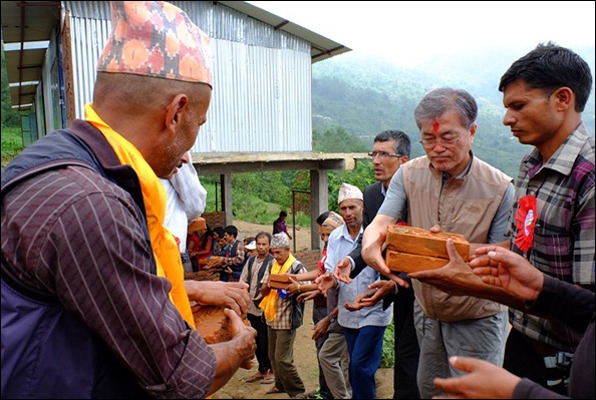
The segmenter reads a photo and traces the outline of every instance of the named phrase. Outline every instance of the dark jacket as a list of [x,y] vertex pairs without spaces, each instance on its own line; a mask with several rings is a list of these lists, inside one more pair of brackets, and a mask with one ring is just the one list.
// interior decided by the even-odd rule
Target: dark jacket
[[[571,368],[569,391],[570,398],[582,399],[595,398],[595,383],[594,379],[595,369],[595,334],[594,330],[595,312],[595,293],[581,288],[544,274],[545,281],[543,289],[535,303],[529,308],[527,312],[544,314],[557,319],[574,329],[584,334],[576,350]],[[543,387],[525,378],[516,386],[512,398],[523,399],[535,398],[539,399],[560,398],[564,397]]]
[[[149,396],[140,386],[135,377],[112,353],[105,343],[73,313],[65,309],[54,295],[37,290],[22,283],[2,255],[1,306],[2,340],[2,357],[1,398],[126,398],[145,398]],[[16,184],[53,168],[61,168],[67,165],[78,165],[96,170],[103,176],[129,192],[145,217],[142,194],[136,175],[129,166],[121,166],[114,153],[102,153],[115,167],[104,168],[93,149],[110,148],[103,136],[97,135],[88,123],[79,120],[74,122],[70,130],[59,131],[39,140],[27,148],[2,173],[1,200]],[[145,232],[147,241],[150,236]]]

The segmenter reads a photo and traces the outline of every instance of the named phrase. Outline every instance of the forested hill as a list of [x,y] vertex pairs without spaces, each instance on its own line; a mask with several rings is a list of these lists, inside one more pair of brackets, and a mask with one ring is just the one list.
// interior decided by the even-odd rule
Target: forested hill
[[[475,97],[479,105],[478,129],[473,149],[478,156],[516,179],[520,160],[532,147],[519,144],[502,122],[504,112],[501,93],[497,88],[500,77],[514,60],[523,55],[505,51],[496,56],[494,50],[483,54],[465,55],[440,59],[415,68],[402,68],[382,60],[348,54],[336,57],[313,65],[313,128],[315,132],[315,149],[334,153],[339,145],[345,151],[361,151],[363,143],[365,149],[369,149],[376,134],[386,129],[399,129],[405,131],[414,143],[420,138],[413,116],[416,105],[428,90],[443,86],[466,89]],[[593,136],[595,131],[594,93],[592,92],[584,113],[584,120]],[[594,47],[587,49],[573,49],[587,60],[594,74]],[[355,136],[360,139],[339,143],[335,140],[324,140],[327,134],[339,137]],[[423,152],[419,143],[412,146],[413,156],[420,156]]]

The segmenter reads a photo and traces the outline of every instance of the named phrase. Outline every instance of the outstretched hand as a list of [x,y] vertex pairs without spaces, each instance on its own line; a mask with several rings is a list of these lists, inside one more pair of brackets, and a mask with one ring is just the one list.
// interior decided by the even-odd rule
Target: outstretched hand
[[344,306],[348,311],[356,311],[366,307],[370,307],[375,305],[387,295],[395,290],[395,282],[388,280],[380,280],[373,283],[369,286],[367,291],[357,296],[352,303],[345,303]]
[[498,246],[485,246],[476,250],[477,257],[469,263],[473,270],[474,274],[478,275],[484,283],[495,286],[501,287],[519,299],[526,301],[535,300],[542,290],[544,283],[544,275],[524,258],[518,254]]
[[352,268],[352,263],[348,257],[344,257],[339,261],[335,267],[334,274],[333,274],[336,279],[341,282],[348,284],[352,281],[350,275]]
[[480,399],[484,398],[501,399],[508,399],[512,398],[514,389],[522,379],[510,373],[504,369],[484,360],[464,357],[451,357],[449,360],[452,366],[462,371],[468,372],[468,374],[463,376],[444,379],[436,378],[434,382],[436,387],[446,394],[445,396],[438,396],[433,398],[460,399]]
[[311,291],[301,293],[297,298],[297,301],[301,302],[305,302],[311,300],[312,300],[320,293],[319,290],[309,290]]
[[318,286],[319,291],[326,297],[328,291],[336,286],[337,286],[337,281],[334,277],[330,272],[326,272],[325,274],[321,275],[315,279],[315,282]]
[[480,291],[487,288],[481,279],[475,275],[470,267],[458,252],[452,239],[447,239],[446,247],[449,257],[449,261],[441,268],[430,270],[420,271],[408,274],[410,278],[419,280],[426,283],[431,284],[441,290],[451,294],[465,295]]

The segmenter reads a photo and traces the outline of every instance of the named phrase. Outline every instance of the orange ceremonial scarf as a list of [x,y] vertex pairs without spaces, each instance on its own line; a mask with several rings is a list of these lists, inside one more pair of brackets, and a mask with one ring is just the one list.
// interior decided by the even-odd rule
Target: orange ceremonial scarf
[[103,133],[122,165],[130,165],[136,173],[140,182],[146,211],[148,229],[154,256],[156,263],[158,276],[167,278],[171,282],[170,298],[186,322],[194,328],[194,320],[187,293],[184,287],[184,273],[179,250],[174,237],[164,226],[165,214],[167,197],[163,186],[154,172],[136,147],[106,124],[97,114],[89,102],[85,107],[85,119]]
[[[272,289],[267,296],[265,296],[259,305],[259,308],[263,310],[267,321],[271,322],[275,321],[277,309],[278,291],[277,289]],[[294,256],[290,253],[288,258],[283,265],[280,266],[276,260],[271,268],[270,274],[282,274],[287,273],[290,269],[295,260]]]

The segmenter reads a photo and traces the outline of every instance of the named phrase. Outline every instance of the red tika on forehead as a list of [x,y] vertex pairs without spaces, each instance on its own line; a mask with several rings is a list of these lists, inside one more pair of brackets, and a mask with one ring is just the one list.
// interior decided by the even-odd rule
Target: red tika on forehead
[[434,133],[437,133],[439,131],[440,125],[437,119],[435,119],[433,123],[433,124],[432,128]]

